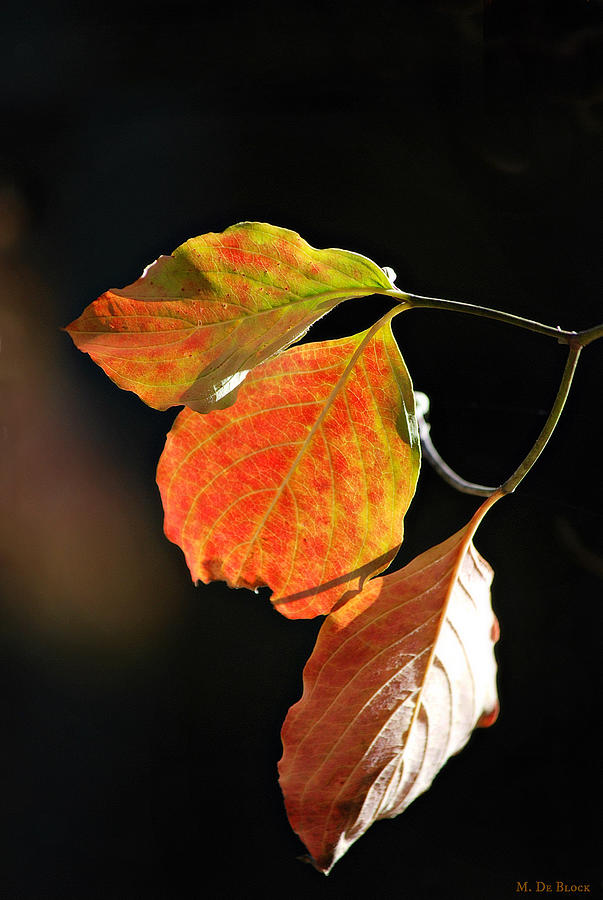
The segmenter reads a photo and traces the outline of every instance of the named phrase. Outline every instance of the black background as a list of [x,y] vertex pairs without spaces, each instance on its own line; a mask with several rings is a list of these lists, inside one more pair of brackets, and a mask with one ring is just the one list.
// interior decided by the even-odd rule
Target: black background
[[[250,218],[294,228],[316,247],[343,246],[395,268],[401,289],[496,307],[567,328],[582,329],[602,320],[603,6],[599,0],[387,3],[337,7],[327,2],[141,5],[16,4],[3,14],[0,177],[0,285],[2,293],[2,579],[2,819],[1,898],[89,898],[302,897],[511,898],[519,881],[591,883],[591,895],[600,891],[600,636],[603,563],[600,345],[585,351],[565,415],[545,454],[514,496],[496,505],[478,533],[477,546],[495,568],[494,603],[503,634],[497,650],[502,714],[493,729],[480,731],[401,818],[375,825],[325,878],[295,859],[304,850],[288,826],[276,779],[280,723],[300,693],[301,671],[320,623],[285,621],[264,598],[215,586],[194,590],[179,550],[165,541],[153,470],[175,412],[158,414],[115,386],[59,330],[106,288],[133,282],[147,263],[190,237]],[[552,340],[479,319],[421,310],[397,318],[394,329],[417,388],[431,395],[433,440],[449,463],[470,480],[496,485],[512,472],[541,428],[563,367],[564,350]],[[467,521],[479,501],[456,493],[425,465],[399,562],[448,536]],[[376,299],[345,304],[312,331],[312,339],[340,336],[368,326],[389,305]]]

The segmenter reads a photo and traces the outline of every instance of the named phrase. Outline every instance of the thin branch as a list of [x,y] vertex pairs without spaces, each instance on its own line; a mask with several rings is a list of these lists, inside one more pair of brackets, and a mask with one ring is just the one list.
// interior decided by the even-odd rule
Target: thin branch
[[603,324],[601,324],[585,330],[578,333],[577,339],[581,346],[585,346],[598,339],[603,337]]

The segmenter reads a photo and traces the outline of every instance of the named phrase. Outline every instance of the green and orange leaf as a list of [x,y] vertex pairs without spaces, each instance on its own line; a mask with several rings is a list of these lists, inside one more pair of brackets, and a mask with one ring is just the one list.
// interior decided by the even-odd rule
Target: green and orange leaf
[[166,535],[183,549],[194,581],[225,580],[232,587],[271,587],[276,608],[289,618],[310,617],[328,612],[350,591],[358,591],[366,579],[387,567],[398,550],[403,534],[403,519],[415,489],[420,457],[412,385],[388,321],[354,337],[298,346],[254,369],[241,387],[236,406],[202,416],[186,408],[178,415],[159,463],[157,477],[164,506]]
[[484,513],[500,495],[495,495],[483,504],[468,526],[441,544],[424,553],[400,571],[371,581],[364,590],[327,617],[304,672],[303,698],[289,710],[282,731],[284,753],[278,768],[290,824],[305,844],[316,867],[326,873],[375,820],[398,815],[429,786],[446,760],[464,746],[476,725],[490,725],[498,711],[494,649],[499,627],[490,605],[491,569],[473,547],[472,537]]
[[146,404],[161,410],[178,404],[204,413],[231,405],[247,372],[304,336],[306,329],[344,299],[391,291],[394,285],[380,267],[359,254],[337,249],[315,250],[294,231],[261,223],[245,222],[227,228],[223,233],[210,233],[186,241],[169,256],[160,256],[133,285],[104,292],[67,329],[78,348],[87,353],[119,387],[135,392]]

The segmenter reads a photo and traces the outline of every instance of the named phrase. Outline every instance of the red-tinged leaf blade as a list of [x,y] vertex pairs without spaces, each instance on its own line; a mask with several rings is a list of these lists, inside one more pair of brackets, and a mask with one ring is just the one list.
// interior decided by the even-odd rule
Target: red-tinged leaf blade
[[232,587],[270,586],[277,609],[289,618],[310,617],[327,612],[350,590],[359,590],[366,578],[384,569],[391,562],[402,540],[403,518],[413,496],[420,463],[411,381],[388,323],[353,337],[296,347],[255,369],[241,388],[236,406],[203,416],[186,409],[178,415],[159,463],[157,478],[164,506],[166,535],[183,549],[194,581],[226,580]]
[[360,254],[336,249],[316,250],[293,231],[261,223],[244,222],[227,228],[222,234],[210,233],[192,239],[150,265],[136,282],[122,289],[109,290],[92,303],[67,329],[78,348],[87,353],[119,387],[135,392],[146,404],[161,410],[182,404],[203,413],[233,404],[238,387],[249,370],[278,353],[303,336],[309,326],[344,299],[391,291],[394,286],[381,268]]
[[441,544],[424,553],[399,572],[372,580],[365,589],[326,619],[304,673],[303,698],[289,710],[282,731],[284,752],[278,768],[290,824],[305,844],[316,867],[326,873],[347,850],[377,819],[396,816],[427,788],[448,758],[463,747],[476,725],[492,724],[498,708],[494,646],[499,629],[490,605],[491,570],[470,542],[478,523],[495,498],[489,498],[468,526]]

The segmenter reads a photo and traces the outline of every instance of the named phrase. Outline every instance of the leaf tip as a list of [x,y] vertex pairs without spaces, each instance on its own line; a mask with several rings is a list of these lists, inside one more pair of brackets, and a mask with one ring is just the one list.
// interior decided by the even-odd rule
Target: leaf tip
[[320,873],[326,876],[330,873],[332,866],[326,867],[321,866],[310,854],[304,854],[297,857],[298,861],[311,866],[313,868]]
[[497,699],[494,706],[489,712],[484,712],[476,724],[476,727],[483,728],[489,727],[495,723],[498,718],[500,710],[500,704]]

